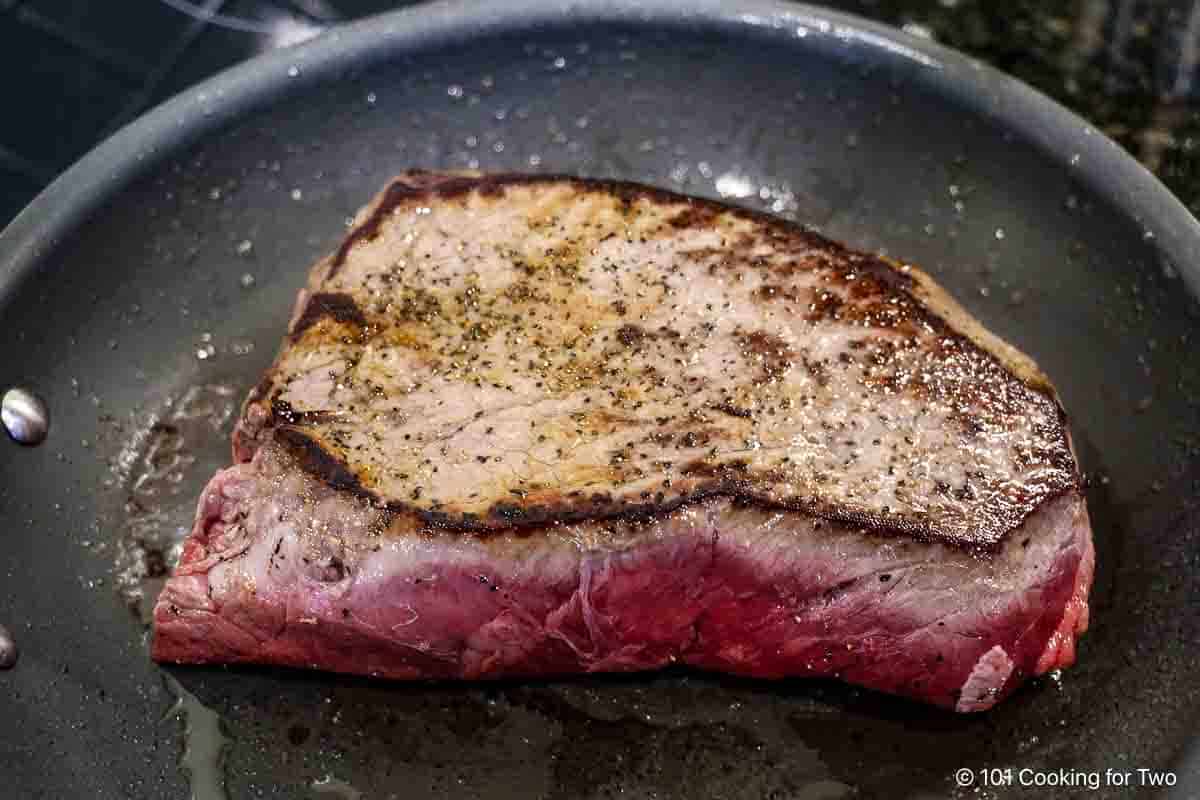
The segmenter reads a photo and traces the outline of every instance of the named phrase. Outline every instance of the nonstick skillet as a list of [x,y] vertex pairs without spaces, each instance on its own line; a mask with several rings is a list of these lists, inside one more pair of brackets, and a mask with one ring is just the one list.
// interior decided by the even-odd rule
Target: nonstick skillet
[[[842,14],[765,0],[541,3],[527,1],[439,3],[364,21],[233,69],[162,106],[110,139],[55,182],[0,237],[0,387],[25,386],[48,400],[53,424],[40,447],[0,446],[0,617],[21,650],[17,666],[0,674],[0,794],[7,797],[458,798],[736,798],[1154,796],[1147,772],[1175,771],[1177,797],[1200,793],[1200,776],[1185,754],[1197,739],[1200,677],[1192,664],[1200,637],[1200,358],[1197,354],[1200,226],[1150,174],[1089,125],[1018,82],[936,45]],[[231,415],[271,358],[307,267],[340,239],[346,219],[392,175],[408,167],[546,171],[631,179],[774,211],[852,244],[922,264],[991,328],[1036,358],[1061,390],[1088,482],[1098,553],[1092,624],[1074,669],[1036,682],[988,714],[965,718],[830,683],[744,681],[685,672],[528,683],[403,685],[267,669],[162,669],[147,659],[145,615],[206,478],[227,460]],[[1113,784],[1107,770],[1129,775],[1130,788]],[[973,786],[957,786],[958,769],[969,769]]]

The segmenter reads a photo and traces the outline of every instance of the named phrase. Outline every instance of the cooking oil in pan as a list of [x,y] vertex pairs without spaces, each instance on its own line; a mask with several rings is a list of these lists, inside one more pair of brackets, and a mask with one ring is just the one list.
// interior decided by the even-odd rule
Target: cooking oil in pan
[[363,794],[348,783],[333,776],[328,775],[313,782],[311,788],[315,794],[337,798],[341,800],[363,800]]
[[225,784],[224,764],[225,754],[229,741],[221,729],[221,719],[217,713],[205,706],[174,679],[168,676],[166,680],[169,691],[178,699],[165,718],[182,718],[184,725],[184,750],[180,765],[188,772],[192,800],[228,800]]
[[190,531],[196,501],[203,481],[229,462],[228,443],[237,394],[230,385],[215,383],[192,386],[167,403],[166,409],[144,421],[126,441],[115,461],[116,485],[121,488],[120,533],[116,549],[116,583],[121,596],[145,623],[149,623],[154,601],[166,577],[178,559],[186,535]]

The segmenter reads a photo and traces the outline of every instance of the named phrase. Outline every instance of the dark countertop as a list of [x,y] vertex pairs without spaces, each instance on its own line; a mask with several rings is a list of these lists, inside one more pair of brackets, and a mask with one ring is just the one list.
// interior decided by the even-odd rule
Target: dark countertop
[[[412,3],[381,0],[124,0],[120,4],[77,0],[0,0],[0,64],[11,81],[13,113],[0,129],[0,224],[14,216],[42,187],[105,136],[146,109],[218,71],[259,52],[310,36],[328,25]],[[1195,214],[1200,200],[1200,161],[1194,151],[1200,138],[1200,72],[1200,0],[849,0],[829,5],[905,28],[962,50],[1011,73],[1072,108],[1124,146],[1158,175]]]

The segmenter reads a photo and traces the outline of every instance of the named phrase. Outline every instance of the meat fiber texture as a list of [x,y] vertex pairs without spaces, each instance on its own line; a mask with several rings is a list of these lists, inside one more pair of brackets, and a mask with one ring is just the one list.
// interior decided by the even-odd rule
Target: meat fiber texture
[[1087,623],[1093,556],[1090,528],[1063,414],[1048,381],[1027,358],[985,331],[918,270],[848,250],[770,217],[631,185],[569,179],[412,173],[400,177],[360,215],[346,244],[314,268],[277,362],[250,394],[234,438],[235,462],[209,481],[178,565],[156,604],[153,657],[162,662],[275,664],[401,679],[472,679],[646,670],[674,663],[754,677],[824,676],[966,712],[988,709],[1032,675],[1069,666]]

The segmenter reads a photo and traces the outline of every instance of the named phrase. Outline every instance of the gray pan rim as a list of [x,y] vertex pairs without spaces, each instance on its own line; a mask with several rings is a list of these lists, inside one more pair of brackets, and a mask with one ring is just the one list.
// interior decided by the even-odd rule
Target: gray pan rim
[[[149,170],[247,114],[305,90],[348,69],[379,64],[410,51],[564,24],[635,24],[802,42],[803,46],[845,51],[912,72],[912,80],[993,122],[1058,163],[1072,169],[1081,183],[1105,198],[1152,237],[1161,258],[1175,268],[1194,294],[1200,295],[1200,223],[1158,179],[1117,144],[1074,113],[1028,85],[953,49],[847,13],[777,0],[692,0],[685,5],[675,0],[570,0],[558,4],[533,0],[441,0],[337,26],[307,43],[258,56],[208,79],[148,112],[101,143],[50,184],[0,233],[0,309],[59,246],[96,211]],[[1180,780],[1175,796],[1181,797],[1200,786],[1200,736],[1177,766]]]

